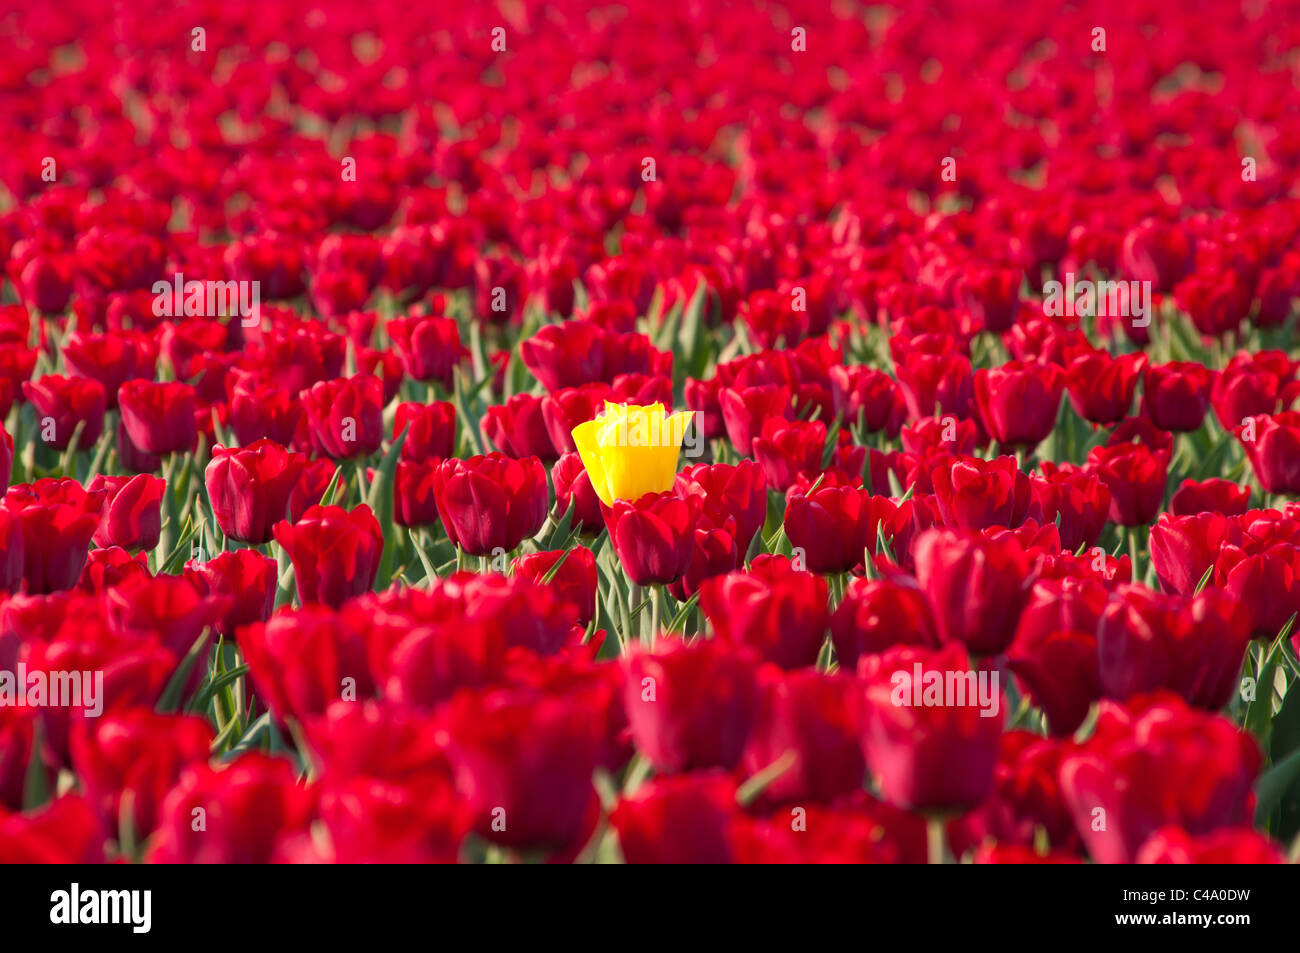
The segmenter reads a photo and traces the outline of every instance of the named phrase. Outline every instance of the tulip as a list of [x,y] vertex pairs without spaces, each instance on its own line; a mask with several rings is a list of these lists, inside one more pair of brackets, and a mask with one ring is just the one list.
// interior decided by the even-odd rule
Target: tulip
[[756,663],[747,651],[713,640],[690,643],[675,639],[661,639],[654,650],[636,648],[623,659],[625,708],[637,749],[662,773],[675,773],[709,767],[734,768],[739,762],[753,724],[757,704]]
[[580,527],[584,533],[597,533],[605,524],[601,504],[579,454],[575,452],[563,454],[552,468],[551,477],[554,486],[558,511],[562,514],[574,509],[572,524],[575,529]]
[[606,402],[604,414],[591,421],[581,424],[573,430],[573,439],[598,497],[607,506],[613,506],[616,500],[636,500],[647,494],[667,492],[675,482],[677,458],[693,414],[689,411],[667,415],[662,404],[639,406]]
[[1018,636],[1008,652],[1008,666],[1021,681],[1028,695],[1045,714],[1050,734],[1055,737],[1071,736],[1084,721],[1092,705],[1102,695],[1098,683],[1098,659],[1097,638],[1089,631],[1033,627]]
[[669,493],[649,493],[634,501],[619,499],[605,513],[611,541],[625,571],[634,584],[644,586],[672,583],[684,575],[690,563],[694,541],[693,532],[699,517],[700,503],[697,496],[677,497]]
[[904,578],[878,580],[854,579],[848,584],[843,598],[830,619],[831,637],[841,669],[855,671],[861,657],[882,652],[896,645],[913,645],[932,648],[940,645],[932,611],[924,593]]
[[895,381],[885,372],[861,365],[837,365],[830,369],[831,392],[837,414],[851,427],[861,422],[867,432],[884,431],[889,436],[896,436],[906,412],[906,405]]
[[1066,385],[1073,408],[1080,417],[1093,423],[1108,425],[1118,422],[1129,413],[1139,376],[1147,364],[1146,355],[1138,353],[1112,357],[1105,350],[1093,350],[1074,357],[1066,369]]
[[1012,361],[997,368],[980,370],[974,374],[974,395],[981,419],[988,433],[1004,447],[1021,447],[1032,449],[1050,434],[1056,422],[1065,378],[1056,365]]
[[323,454],[337,461],[369,456],[379,450],[382,442],[382,382],[374,375],[366,374],[320,382],[299,393],[305,411],[313,444]]
[[1209,406],[1210,388],[1214,378],[1213,372],[1197,362],[1171,362],[1163,365],[1148,365],[1142,373],[1145,412],[1157,427],[1171,432],[1191,432],[1200,429]]
[[599,327],[589,322],[579,320],[544,326],[520,344],[520,357],[523,363],[542,384],[547,391],[553,393],[562,388],[579,386],[590,382],[605,380],[601,345],[606,333]]
[[692,597],[706,581],[735,570],[743,560],[743,554],[738,547],[736,521],[730,517],[719,527],[702,516],[691,534],[692,545],[685,569],[680,578],[668,584],[669,592],[680,602],[684,603]]
[[954,853],[959,856],[982,842],[996,841],[1006,845],[1007,849],[1041,842],[1044,836],[1052,848],[1077,855],[1081,847],[1072,819],[1061,799],[1058,777],[1060,759],[1066,748],[1066,742],[1040,736],[1024,730],[1008,730],[1000,740],[992,793],[974,812],[947,823],[947,834]]
[[952,681],[949,675],[963,676],[967,684],[972,676],[966,651],[957,644],[933,651],[904,646],[861,659],[858,672],[863,685],[861,744],[866,763],[884,799],[893,806],[912,811],[938,811],[968,809],[982,802],[991,788],[1001,732],[1000,695],[995,699],[994,716],[986,717],[976,697],[967,697],[962,704],[914,704],[914,695],[921,688],[912,683],[919,665],[923,687],[937,678],[939,686]]
[[302,719],[323,713],[333,701],[342,698],[362,699],[374,693],[362,635],[341,621],[336,613],[323,606],[311,605],[295,611],[283,608],[265,622],[256,622],[239,631],[239,642],[247,660],[253,684],[258,694],[279,720]]
[[1287,864],[1286,854],[1282,847],[1263,834],[1248,828],[1225,829],[1194,836],[1179,826],[1172,825],[1158,830],[1149,837],[1138,850],[1134,862],[1140,864],[1204,864],[1215,865],[1238,864]]
[[736,521],[738,546],[744,553],[765,521],[767,510],[765,483],[761,466],[752,460],[743,460],[738,464],[698,464],[684,468],[677,476],[674,492],[679,496],[696,495],[701,497],[701,518],[713,525],[722,526],[730,518]]
[[1101,535],[1108,517],[1110,504],[1110,491],[1098,477],[1070,465],[1057,466],[1046,461],[1041,464],[1042,476],[1030,475],[1028,518],[1045,525],[1056,524],[1060,534],[1061,547],[1070,552],[1095,545]]
[[791,765],[760,794],[763,804],[823,802],[861,789],[866,770],[858,740],[859,731],[858,684],[849,674],[830,675],[810,669],[780,673],[768,669],[761,678],[756,720],[742,759],[743,772],[752,775],[793,754]]
[[1032,584],[1030,565],[1021,544],[1011,536],[997,541],[976,534],[934,529],[925,532],[916,543],[915,552],[917,580],[931,604],[941,641],[961,641],[976,655],[993,656],[1003,652],[1014,637],[1018,620]]
[[121,423],[134,446],[145,453],[161,456],[192,451],[197,444],[196,395],[193,386],[179,382],[156,383],[143,380],[129,380],[118,391],[118,401],[121,413]]
[[425,317],[389,320],[385,326],[395,352],[407,376],[418,381],[437,382],[450,389],[455,367],[459,364],[463,350],[460,343],[459,326],[453,317]]
[[478,835],[507,847],[550,850],[568,848],[590,834],[600,808],[591,777],[596,766],[597,735],[588,705],[582,698],[551,697],[516,688],[461,695],[450,702],[444,714],[447,737],[447,753],[453,766],[457,789],[472,810]]
[[93,447],[101,437],[106,407],[105,391],[101,383],[94,379],[47,374],[33,382],[23,382],[23,392],[33,407],[41,440],[54,450],[65,450],[70,444],[77,425],[83,426],[77,442],[79,450]]
[[[149,845],[145,860],[151,863],[210,863],[221,864],[266,863],[272,860],[279,846],[295,836],[306,832],[313,816],[317,793],[299,784],[295,765],[289,760],[252,751],[221,765],[198,764],[187,767],[164,801],[157,830]],[[193,822],[201,815],[210,821],[201,827]],[[211,825],[212,818],[221,818],[221,824]]]
[[1254,473],[1264,490],[1270,493],[1300,494],[1300,411],[1285,411],[1274,415],[1263,415],[1251,418],[1234,430],[1249,459]]
[[338,506],[313,506],[294,524],[284,521],[273,526],[273,537],[285,550],[293,564],[300,603],[318,602],[336,608],[347,599],[371,590],[377,576],[383,545],[383,535],[379,524],[369,507],[363,504],[350,512]]
[[787,669],[792,669],[815,664],[823,644],[828,623],[828,585],[822,577],[795,569],[786,557],[763,555],[755,559],[748,571],[738,571],[709,579],[701,588],[700,606],[718,638],[728,643],[751,648],[764,659]]
[[862,564],[865,548],[869,545],[874,549],[874,536],[868,540],[868,529],[872,514],[873,498],[862,489],[822,485],[808,495],[796,489],[788,498],[784,519],[785,532],[793,545],[802,550],[807,569],[820,573],[840,573],[849,571]]
[[432,472],[432,489],[442,523],[452,543],[470,555],[485,556],[511,551],[540,530],[546,518],[548,499],[545,470],[536,457],[513,460],[500,452],[463,460],[453,458],[442,461]]
[[234,641],[238,629],[269,618],[274,607],[278,576],[276,561],[251,549],[241,549],[220,553],[204,561],[189,560],[184,567],[184,576],[202,592],[229,599],[228,607],[214,624],[216,631],[228,641]]
[[1170,454],[1168,450],[1152,451],[1142,444],[1122,444],[1095,448],[1090,452],[1084,469],[1097,475],[1110,491],[1111,499],[1109,516],[1111,521],[1126,527],[1149,525],[1158,515],[1164,497]]
[[633,864],[732,863],[735,859],[732,829],[738,825],[740,813],[736,801],[734,783],[719,771],[657,778],[621,798],[610,814],[610,822],[617,833],[624,861]]
[[240,445],[247,446],[261,439],[268,439],[282,445],[305,449],[299,445],[298,436],[300,431],[306,437],[304,408],[297,396],[277,385],[274,381],[257,374],[235,371],[227,379],[228,400],[231,428]]
[[953,528],[977,530],[996,525],[1011,527],[1023,522],[1029,508],[1030,488],[1028,477],[1019,471],[1014,456],[1002,456],[988,462],[972,457],[956,461],[949,465],[935,467],[931,472],[937,504],[945,524]]
[[773,418],[789,418],[792,413],[792,394],[789,387],[764,384],[750,387],[729,387],[721,390],[719,396],[720,408],[727,436],[741,456],[751,456],[753,439],[760,433],[764,422]]
[[105,852],[107,832],[89,802],[81,795],[70,793],[58,797],[41,809],[7,815],[0,812],[0,864],[98,864],[106,862]]
[[97,547],[119,546],[129,550],[150,550],[157,546],[161,531],[161,504],[166,485],[164,480],[145,474],[118,477],[98,475],[87,484],[90,492],[103,490],[106,494],[100,524],[92,538]]
[[1189,595],[1194,592],[1206,570],[1215,564],[1222,544],[1230,540],[1230,527],[1227,518],[1219,513],[1211,511],[1182,516],[1162,512],[1150,532],[1150,557],[1161,587],[1164,592]]
[[22,531],[23,541],[25,590],[30,593],[39,594],[70,588],[76,584],[86,559],[87,547],[100,524],[100,515],[107,493],[103,490],[86,491],[73,479],[44,478],[33,483],[10,487],[3,500],[3,507],[15,516]]
[[400,403],[396,406],[393,428],[394,441],[405,430],[407,435],[402,447],[401,458],[411,462],[420,462],[432,459],[440,460],[454,456],[457,432],[455,408],[450,402],[436,401],[429,404],[409,402]]
[[1124,268],[1129,277],[1142,281],[1151,281],[1155,291],[1170,291],[1192,264],[1193,247],[1187,234],[1181,226],[1148,218],[1131,228],[1124,237],[1122,251]]
[[1242,515],[1250,509],[1251,488],[1224,479],[1213,478],[1202,481],[1185,480],[1171,498],[1168,512],[1176,517],[1207,512],[1217,512],[1225,516]]
[[549,572],[555,571],[549,584],[562,599],[574,607],[579,625],[586,627],[595,616],[598,589],[595,557],[591,550],[581,546],[575,546],[568,550],[543,551],[518,557],[512,562],[512,572],[523,578],[540,584]]
[[1061,791],[1090,857],[1101,863],[1129,863],[1150,835],[1165,825],[1177,824],[1193,835],[1250,822],[1251,790],[1263,759],[1257,743],[1224,717],[1191,709],[1173,696],[1157,695],[1134,699],[1127,708],[1107,701],[1101,704],[1096,729],[1086,742],[1072,745],[1060,762]]
[[1254,638],[1270,641],[1277,636],[1293,614],[1300,611],[1300,548],[1288,545],[1273,546],[1263,552],[1252,552],[1227,542],[1220,548],[1214,571],[1213,586],[1235,599],[1240,610],[1248,620]]
[[115,830],[124,816],[123,809],[129,803],[129,816],[135,833],[143,840],[154,831],[165,797],[187,764],[206,763],[214,733],[206,720],[194,715],[162,715],[143,708],[131,708],[96,719],[77,720],[71,739],[72,765],[86,794],[107,829]]
[[485,437],[500,451],[514,458],[535,456],[545,463],[553,462],[559,455],[548,431],[543,412],[544,401],[548,399],[529,394],[515,394],[503,405],[488,408],[482,422],[482,430]]
[[783,493],[791,487],[799,473],[820,473],[826,441],[826,426],[819,421],[790,421],[779,418],[769,418],[763,422],[759,436],[752,440],[752,452],[763,468],[767,485]]
[[214,447],[212,458],[205,471],[205,482],[214,515],[223,533],[229,538],[256,545],[271,541],[274,526],[288,515],[290,496],[302,477],[306,463],[305,457],[269,440],[261,439],[243,448]]

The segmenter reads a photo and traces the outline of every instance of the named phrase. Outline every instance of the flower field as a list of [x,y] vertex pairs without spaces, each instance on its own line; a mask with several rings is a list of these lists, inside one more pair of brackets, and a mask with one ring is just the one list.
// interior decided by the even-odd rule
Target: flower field
[[452,5],[324,0],[15,4],[0,3],[0,861],[8,863],[1291,863],[1300,844],[1300,2],[1134,0],[1073,4],[723,0],[516,0]]

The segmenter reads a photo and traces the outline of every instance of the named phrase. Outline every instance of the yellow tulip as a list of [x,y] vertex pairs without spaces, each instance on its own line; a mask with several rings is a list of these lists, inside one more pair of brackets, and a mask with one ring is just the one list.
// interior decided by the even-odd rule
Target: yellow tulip
[[634,500],[648,493],[664,492],[671,489],[675,480],[679,451],[694,412],[687,411],[668,415],[660,402],[645,406],[621,404],[606,401],[604,413],[593,420],[578,425],[572,432],[576,447],[596,493],[607,506],[617,499]]

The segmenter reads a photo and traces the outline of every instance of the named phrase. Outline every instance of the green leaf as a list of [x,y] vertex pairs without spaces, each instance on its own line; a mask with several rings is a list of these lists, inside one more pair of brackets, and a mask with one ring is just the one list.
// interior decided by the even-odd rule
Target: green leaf
[[1300,777],[1300,750],[1296,750],[1262,774],[1255,786],[1257,800],[1254,821],[1257,827],[1264,826],[1273,812],[1281,803],[1287,792]]
[[383,532],[383,549],[374,587],[377,593],[387,589],[390,583],[396,535],[396,522],[393,516],[395,473],[402,449],[409,430],[409,423],[394,441],[382,460],[368,493],[366,502],[381,525]]
[[541,580],[542,584],[547,584],[551,582],[561,567],[569,556],[570,550],[566,549],[561,554],[559,558],[548,570],[543,576]]
[[822,457],[821,468],[825,470],[830,467],[833,458],[837,447],[839,434],[841,429],[841,417],[837,415],[830,423],[827,428],[827,435]]
[[793,749],[787,749],[776,761],[756,773],[739,786],[735,794],[736,800],[742,807],[747,807],[772,783],[792,768],[798,757]]
[[159,713],[172,713],[179,709],[185,684],[191,672],[205,654],[205,650],[209,637],[206,629],[196,640],[191,648],[182,659],[177,669],[169,680],[156,707]]
[[692,612],[698,604],[700,597],[700,592],[698,589],[680,608],[667,627],[666,631],[685,631],[685,625]]
[[454,378],[452,401],[456,411],[457,416],[469,438],[474,455],[482,455],[484,451],[482,438],[478,431],[476,422],[480,419],[478,415],[472,415],[469,410],[462,382],[462,375],[458,372]]
[[223,673],[217,674],[210,678],[186,707],[188,712],[203,712],[216,693],[229,686],[249,672],[249,667],[244,663]]
[[1290,633],[1296,620],[1297,614],[1293,613],[1265,655],[1258,674],[1255,687],[1256,696],[1247,709],[1244,727],[1262,741],[1261,743],[1267,744],[1272,712],[1275,673],[1280,660],[1280,647]]
[[44,748],[44,731],[41,719],[34,720],[32,752],[25,773],[22,805],[24,810],[30,810],[43,806],[51,799],[51,794],[45,760],[36,753]]

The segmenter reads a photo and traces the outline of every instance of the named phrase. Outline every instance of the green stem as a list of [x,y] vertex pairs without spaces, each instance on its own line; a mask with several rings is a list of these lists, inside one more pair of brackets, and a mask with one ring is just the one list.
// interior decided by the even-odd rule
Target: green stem
[[663,586],[655,585],[650,588],[650,635],[649,640],[650,648],[654,647],[659,632]]
[[940,817],[931,816],[926,819],[927,837],[927,858],[929,864],[944,864],[949,863],[949,859],[944,822]]

